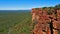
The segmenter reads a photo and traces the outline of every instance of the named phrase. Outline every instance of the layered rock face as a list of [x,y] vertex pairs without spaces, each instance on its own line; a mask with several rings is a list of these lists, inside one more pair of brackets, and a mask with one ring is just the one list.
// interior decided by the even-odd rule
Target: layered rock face
[[58,9],[51,9],[45,8],[47,9],[37,8],[33,8],[31,14],[32,12],[32,23],[35,23],[34,21],[37,21],[35,25],[34,28],[33,33],[36,34],[58,34],[58,31],[60,31],[60,10]]

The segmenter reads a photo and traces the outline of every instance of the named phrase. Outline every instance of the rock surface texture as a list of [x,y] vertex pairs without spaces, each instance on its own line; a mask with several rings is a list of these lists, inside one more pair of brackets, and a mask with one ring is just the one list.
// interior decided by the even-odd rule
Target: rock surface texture
[[32,14],[32,22],[33,24],[36,19],[37,22],[34,27],[33,33],[36,34],[58,34],[58,33],[60,30],[60,9],[54,9],[44,8],[46,9],[38,8],[33,8],[31,12]]

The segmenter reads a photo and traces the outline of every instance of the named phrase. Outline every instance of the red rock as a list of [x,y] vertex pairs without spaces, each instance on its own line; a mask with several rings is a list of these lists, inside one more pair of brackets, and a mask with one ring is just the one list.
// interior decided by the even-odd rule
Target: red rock
[[[53,23],[52,21],[53,24],[53,27],[59,29],[60,29],[60,10],[57,10],[51,9],[52,13],[51,15],[48,15],[47,10],[48,12],[49,8],[44,9],[40,8],[33,8],[31,14],[32,12],[32,20],[34,23],[34,20],[37,20],[37,24],[35,25],[34,30],[33,29],[34,34],[51,34],[50,25],[47,24],[51,22],[52,19]],[[53,34],[58,34],[58,31],[60,30],[54,30],[53,28]],[[57,16],[57,20],[55,20],[56,18],[56,14]],[[57,14],[54,13],[57,11]],[[44,32],[45,31],[47,32]]]

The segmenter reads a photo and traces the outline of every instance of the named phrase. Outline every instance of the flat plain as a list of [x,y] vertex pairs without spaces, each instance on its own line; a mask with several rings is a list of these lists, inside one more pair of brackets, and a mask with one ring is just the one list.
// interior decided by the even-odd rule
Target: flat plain
[[27,11],[28,12],[24,12],[20,11],[22,12],[18,11],[17,12],[15,11],[16,12],[13,11],[9,12],[11,11],[6,11],[8,12],[4,11],[2,12],[1,10],[0,13],[0,34],[31,34],[32,27],[31,26],[31,13]]

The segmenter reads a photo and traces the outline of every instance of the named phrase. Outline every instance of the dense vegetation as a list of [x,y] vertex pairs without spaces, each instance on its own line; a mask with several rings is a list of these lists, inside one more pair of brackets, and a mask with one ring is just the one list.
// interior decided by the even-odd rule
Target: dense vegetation
[[31,34],[31,32],[32,28],[30,24],[31,24],[31,16],[30,12],[0,12],[0,34]]
[[[15,12],[17,11],[13,12],[15,11],[11,12],[8,12],[4,11],[6,12],[2,11],[0,13],[0,34],[31,34],[32,27],[31,24],[31,16],[30,12],[26,11],[28,12]],[[46,8],[59,8],[60,10],[60,4],[58,5],[57,5],[53,7],[43,7],[43,9]],[[50,13],[50,12],[49,11],[49,13]]]
[[57,5],[48,7],[42,7],[43,9],[48,8],[53,9],[51,8],[58,9],[56,8],[60,9],[60,4]]

